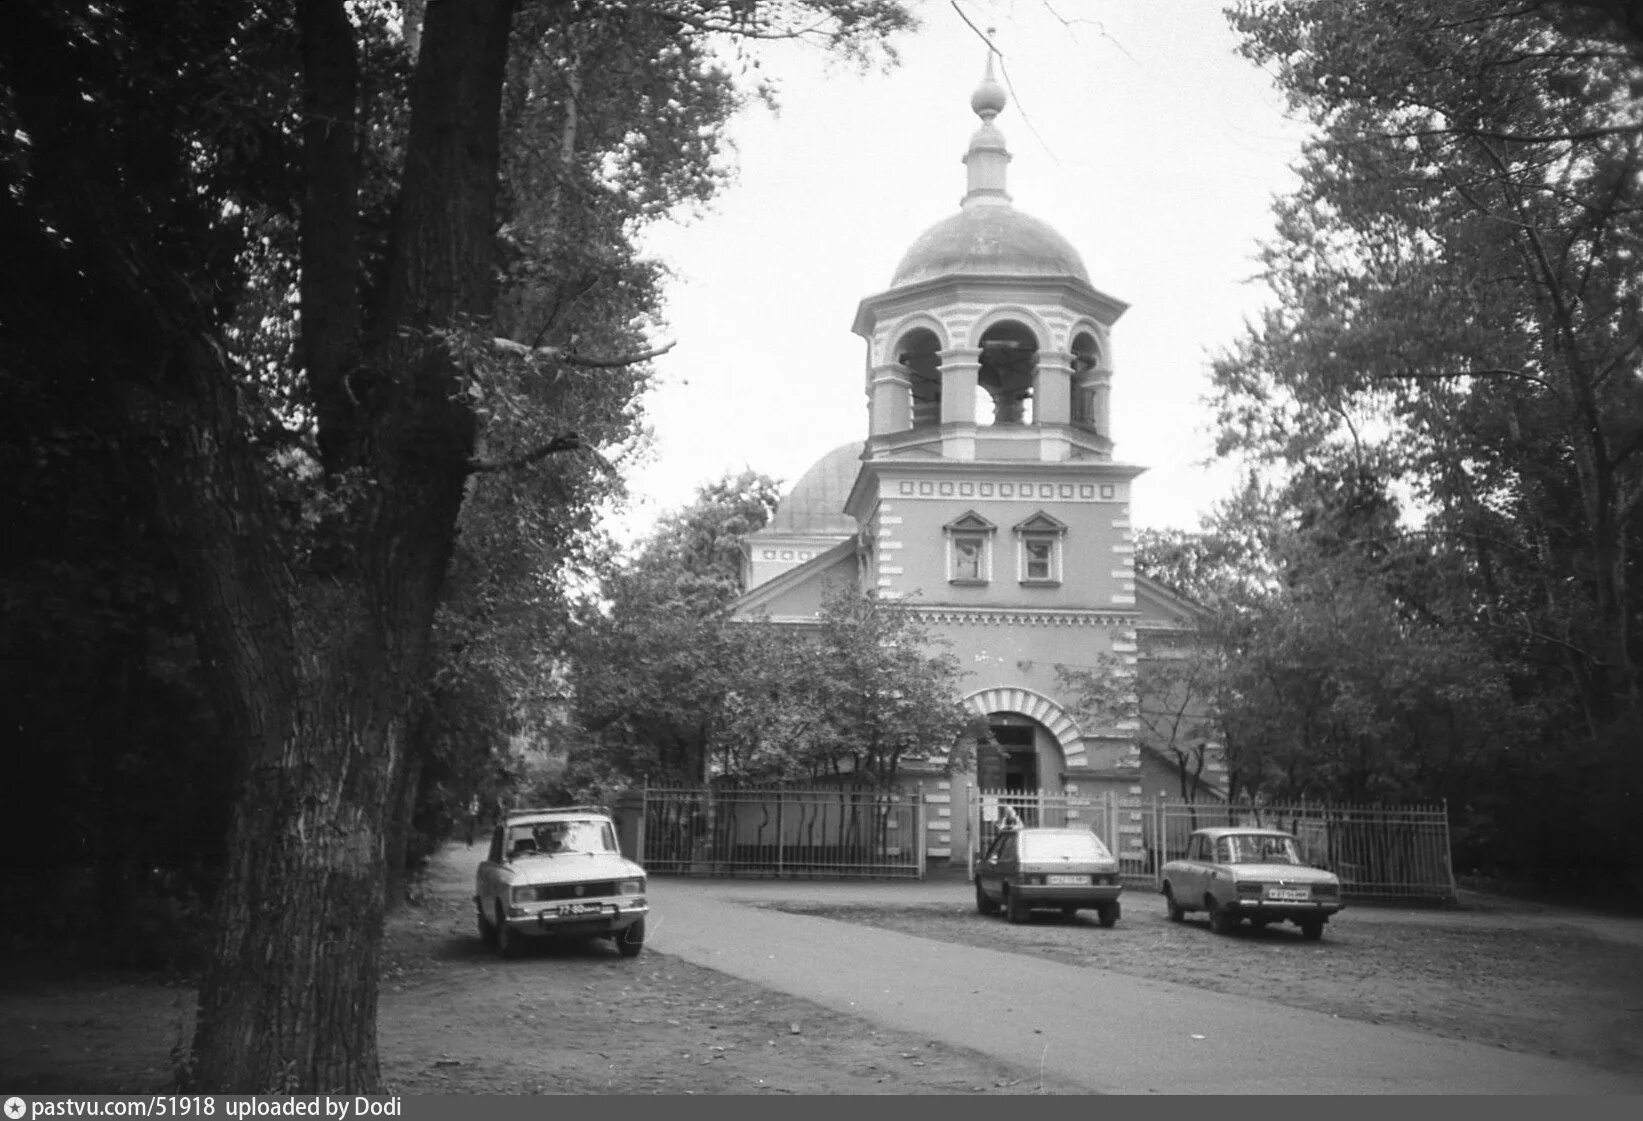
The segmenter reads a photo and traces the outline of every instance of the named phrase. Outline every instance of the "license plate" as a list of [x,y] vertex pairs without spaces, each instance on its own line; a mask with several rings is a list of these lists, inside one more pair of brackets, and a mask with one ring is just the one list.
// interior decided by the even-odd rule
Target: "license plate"
[[1266,897],[1273,900],[1282,901],[1310,901],[1310,888],[1267,888]]
[[1046,883],[1054,885],[1088,885],[1091,880],[1090,875],[1064,874],[1049,874]]
[[596,914],[601,914],[604,909],[603,905],[598,903],[570,903],[559,905],[556,909],[556,913],[561,916],[570,916]]

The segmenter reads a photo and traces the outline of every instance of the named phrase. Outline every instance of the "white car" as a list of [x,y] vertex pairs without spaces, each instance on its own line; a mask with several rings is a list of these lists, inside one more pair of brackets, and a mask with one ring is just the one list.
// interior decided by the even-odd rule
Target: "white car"
[[475,901],[479,936],[506,957],[517,956],[528,939],[554,937],[611,938],[623,957],[636,957],[644,946],[647,909],[645,869],[621,854],[613,821],[602,807],[579,806],[510,811],[493,831],[489,854],[477,869]]
[[1307,940],[1318,940],[1329,917],[1342,909],[1341,886],[1335,874],[1305,863],[1294,836],[1284,831],[1254,827],[1220,827],[1197,830],[1190,836],[1184,858],[1164,864],[1162,890],[1171,922],[1181,922],[1186,912],[1207,910],[1211,929],[1218,934],[1232,933],[1245,918],[1257,927],[1284,921],[1296,923]]

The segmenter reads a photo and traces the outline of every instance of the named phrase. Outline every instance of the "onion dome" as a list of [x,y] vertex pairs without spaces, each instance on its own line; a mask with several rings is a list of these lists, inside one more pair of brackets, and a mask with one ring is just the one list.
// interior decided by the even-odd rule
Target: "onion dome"
[[892,289],[932,279],[960,275],[991,276],[1047,276],[1076,278],[1087,283],[1090,279],[1080,256],[1070,243],[1046,223],[1014,209],[1006,189],[1006,172],[1010,157],[1002,134],[992,122],[1008,103],[1005,90],[993,77],[993,60],[990,53],[982,81],[971,96],[970,106],[981,120],[964,157],[967,170],[967,188],[959,212],[931,226],[916,239],[893,272]]

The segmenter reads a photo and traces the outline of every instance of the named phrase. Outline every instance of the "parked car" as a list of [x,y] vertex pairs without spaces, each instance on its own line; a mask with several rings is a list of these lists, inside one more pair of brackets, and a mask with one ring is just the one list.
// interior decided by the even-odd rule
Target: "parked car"
[[1341,886],[1334,873],[1307,864],[1293,835],[1274,829],[1251,827],[1217,827],[1198,830],[1190,836],[1184,858],[1166,863],[1162,870],[1162,888],[1171,922],[1180,922],[1188,911],[1207,910],[1211,929],[1219,934],[1230,934],[1245,919],[1258,928],[1274,922],[1294,922],[1308,940],[1318,940],[1329,917],[1342,909]]
[[622,957],[637,957],[644,944],[648,910],[645,869],[621,854],[613,821],[602,807],[579,806],[511,811],[494,828],[488,856],[477,868],[475,898],[478,930],[483,941],[506,957],[517,956],[527,939],[550,937],[605,937],[613,940]]
[[1121,915],[1119,865],[1100,838],[1084,828],[1032,828],[1004,829],[981,857],[974,873],[977,911],[988,916],[1003,910],[1011,923],[1026,922],[1034,909],[1056,909],[1069,916],[1081,909],[1095,909],[1102,927],[1113,927]]

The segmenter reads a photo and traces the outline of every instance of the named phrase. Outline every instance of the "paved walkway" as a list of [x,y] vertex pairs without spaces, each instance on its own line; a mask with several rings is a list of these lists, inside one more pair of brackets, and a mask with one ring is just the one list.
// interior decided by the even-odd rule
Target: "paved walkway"
[[[1455,1040],[1011,953],[950,944],[756,906],[780,900],[887,902],[967,900],[972,891],[966,882],[868,883],[696,880],[653,877],[650,948],[894,1028],[988,1054],[1104,1093],[1380,1094],[1384,1093],[1641,1094],[1643,1079]],[[1111,1009],[1130,1017],[1118,1026]]]

